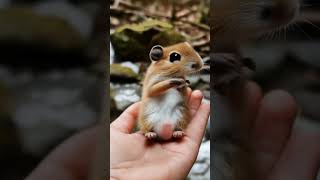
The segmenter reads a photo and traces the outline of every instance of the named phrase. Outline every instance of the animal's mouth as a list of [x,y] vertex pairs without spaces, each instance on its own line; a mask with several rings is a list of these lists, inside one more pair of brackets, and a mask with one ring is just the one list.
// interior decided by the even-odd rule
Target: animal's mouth
[[206,65],[208,66],[204,66],[200,71],[201,71],[201,74],[210,74],[210,65]]
[[201,64],[195,68],[191,68],[194,69],[188,73],[188,74],[192,76],[194,75],[209,74],[210,74],[210,58],[205,58]]

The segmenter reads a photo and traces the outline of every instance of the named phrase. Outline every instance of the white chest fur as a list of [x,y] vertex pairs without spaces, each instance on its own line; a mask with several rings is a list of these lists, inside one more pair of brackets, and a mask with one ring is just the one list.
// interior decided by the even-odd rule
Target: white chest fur
[[153,125],[153,128],[155,132],[160,131],[160,127],[161,128],[163,123],[169,123],[174,125],[174,126],[182,119],[183,115],[183,109],[182,104],[184,100],[181,93],[176,89],[173,88],[166,91],[163,95],[151,98],[146,104],[145,111],[146,119],[149,123]]

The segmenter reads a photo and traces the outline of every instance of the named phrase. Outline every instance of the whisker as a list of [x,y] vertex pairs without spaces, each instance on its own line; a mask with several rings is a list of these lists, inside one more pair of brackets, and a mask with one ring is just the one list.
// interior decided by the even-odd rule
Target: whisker
[[267,40],[272,41],[272,37],[273,31],[268,31],[268,33]]
[[277,32],[278,36],[276,40],[280,40],[281,38],[281,30],[279,26],[277,29]]
[[275,31],[272,31],[271,41],[272,40],[276,39],[275,38]]

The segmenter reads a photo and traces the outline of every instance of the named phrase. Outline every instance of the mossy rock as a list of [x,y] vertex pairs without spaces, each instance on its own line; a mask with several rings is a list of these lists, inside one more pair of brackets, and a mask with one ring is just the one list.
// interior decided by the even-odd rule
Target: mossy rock
[[138,33],[142,33],[154,28],[159,28],[157,29],[163,30],[172,29],[173,27],[172,25],[166,22],[158,20],[152,19],[147,19],[147,20],[141,23],[135,24],[127,24],[122,26],[117,29],[116,28],[116,32],[120,33],[126,30],[131,30]]
[[27,45],[31,45],[45,47],[55,48],[64,50],[69,49],[79,49],[85,47],[85,41],[79,32],[75,30],[73,26],[63,19],[57,17],[53,17],[36,14],[31,8],[19,7],[21,8],[12,8],[0,10],[0,25],[1,29],[0,34],[0,40],[3,42],[15,42],[21,43]]
[[154,45],[159,44],[165,46],[185,41],[185,37],[179,33],[174,31],[173,26],[167,22],[149,19],[139,24],[130,24],[119,27],[115,31],[111,36],[111,40],[115,51],[117,61],[128,61],[128,60],[136,62],[139,61],[149,61],[149,57],[148,55],[150,50]]
[[122,66],[123,65],[117,64],[111,64],[110,67],[110,79],[111,81],[120,82],[135,81],[139,81],[141,79],[139,75],[140,74],[135,73],[131,68]]
[[158,44],[163,46],[167,46],[172,45],[177,43],[186,41],[186,38],[179,33],[173,30],[169,30],[171,31],[165,31],[161,32],[153,37],[151,43],[152,41],[152,45],[154,45]]

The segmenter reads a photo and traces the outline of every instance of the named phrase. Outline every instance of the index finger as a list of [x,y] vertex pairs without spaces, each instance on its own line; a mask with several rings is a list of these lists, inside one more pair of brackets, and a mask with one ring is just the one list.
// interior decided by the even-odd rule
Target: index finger
[[208,120],[210,112],[210,104],[203,102],[202,102],[199,108],[192,119],[186,130],[186,134],[194,141],[198,144],[200,145],[202,139],[204,135],[205,130]]

